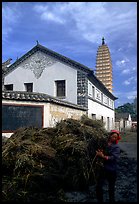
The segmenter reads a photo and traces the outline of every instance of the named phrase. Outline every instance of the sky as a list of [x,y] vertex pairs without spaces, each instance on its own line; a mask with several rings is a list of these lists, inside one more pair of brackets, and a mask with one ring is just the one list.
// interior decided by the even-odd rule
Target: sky
[[108,47],[111,55],[113,74],[113,92],[112,94],[118,98],[115,102],[115,107],[123,105],[126,103],[132,103],[137,94],[137,2],[2,2],[2,62],[3,62],[10,58],[12,59],[11,63],[14,63],[18,57],[19,58],[29,51],[37,44],[37,40],[42,45],[48,48],[82,64],[95,71],[96,61],[96,56],[98,48],[102,43],[102,37],[105,37],[105,43]]

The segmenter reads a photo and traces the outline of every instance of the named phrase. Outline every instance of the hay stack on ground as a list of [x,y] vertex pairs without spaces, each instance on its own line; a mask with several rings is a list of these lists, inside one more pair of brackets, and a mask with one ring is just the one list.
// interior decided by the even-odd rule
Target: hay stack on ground
[[83,190],[87,189],[89,185],[95,184],[95,181],[99,172],[99,168],[102,161],[95,158],[95,153],[98,148],[103,148],[106,143],[108,135],[106,131],[105,131],[101,122],[92,120],[85,116],[80,120],[76,120],[70,119],[64,120],[59,123],[53,128],[45,128],[41,129],[32,127],[18,129],[5,143],[2,148],[2,157],[3,185],[2,189],[3,201],[19,201],[26,202],[39,201],[56,202],[61,201],[66,202],[66,198],[64,195],[64,191],[77,190]]

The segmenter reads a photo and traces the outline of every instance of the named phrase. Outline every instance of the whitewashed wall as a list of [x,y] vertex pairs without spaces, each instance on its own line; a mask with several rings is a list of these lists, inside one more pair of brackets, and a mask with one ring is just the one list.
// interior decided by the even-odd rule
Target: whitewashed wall
[[[3,105],[4,104],[21,105],[39,105],[44,106],[43,121],[43,127],[53,127],[55,126],[57,122],[59,122],[64,119],[70,118],[77,119],[77,120],[81,118],[82,115],[86,114],[86,111],[84,110],[77,109],[70,107],[62,105],[56,104],[38,102],[24,101],[6,100],[2,100]],[[3,131],[2,136],[10,137],[13,133],[12,132],[8,132],[4,133]]]
[[[115,124],[114,126],[115,119],[114,110],[113,110],[102,105],[92,100],[88,99],[88,117],[91,118],[92,118],[92,114],[96,114],[96,119],[101,120],[102,115],[103,117],[103,121],[105,124],[106,131],[107,129],[108,131],[114,128]],[[108,129],[108,124],[107,119],[109,116],[109,127]]]
[[97,87],[88,80],[88,97],[89,95],[90,99],[88,99],[88,116],[89,118],[93,118],[93,115],[96,115],[96,119],[101,120],[103,116],[103,121],[105,124],[105,126],[104,126],[107,131],[111,131],[110,130],[115,128],[115,118],[114,105],[114,101],[103,93],[103,92],[100,91],[98,87]]
[[24,83],[33,83],[33,92],[45,93],[50,95],[52,96],[56,96],[56,92],[55,81],[58,80],[65,80],[66,82],[66,97],[64,100],[77,104],[77,70],[74,69],[55,59],[39,51],[38,52],[34,54],[27,59],[19,65],[17,66],[18,67],[6,76],[5,77],[4,84],[13,84],[13,91],[25,91]]

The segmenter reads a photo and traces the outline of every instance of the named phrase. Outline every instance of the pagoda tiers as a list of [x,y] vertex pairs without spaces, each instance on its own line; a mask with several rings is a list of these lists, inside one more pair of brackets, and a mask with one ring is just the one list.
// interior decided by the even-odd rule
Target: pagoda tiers
[[102,39],[102,45],[98,47],[96,62],[96,76],[105,86],[112,94],[112,65],[110,53],[108,46],[106,45],[104,41],[104,36]]

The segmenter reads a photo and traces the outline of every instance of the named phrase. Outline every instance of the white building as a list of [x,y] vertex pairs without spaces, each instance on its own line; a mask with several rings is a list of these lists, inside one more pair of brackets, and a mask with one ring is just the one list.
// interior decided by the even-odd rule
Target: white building
[[41,93],[48,94],[59,99],[75,104],[79,105],[88,109],[87,113],[90,118],[102,120],[105,124],[105,128],[109,131],[109,130],[114,128],[115,121],[114,102],[117,98],[111,93],[108,90],[96,77],[91,69],[81,64],[51,50],[39,44],[38,44],[16,61],[8,67],[4,75],[4,90],[23,91]]
[[86,115],[86,108],[73,104],[69,102],[58,99],[53,97],[46,94],[36,93],[30,93],[21,91],[3,91],[2,96],[2,136],[10,137],[16,130],[22,127],[30,127],[34,126],[39,128],[52,127],[56,125],[56,123],[68,118],[77,119],[75,120],[81,119],[81,115]]
[[130,114],[128,113],[116,113],[115,116],[115,123],[116,129],[120,131],[131,130],[132,124],[132,119]]

